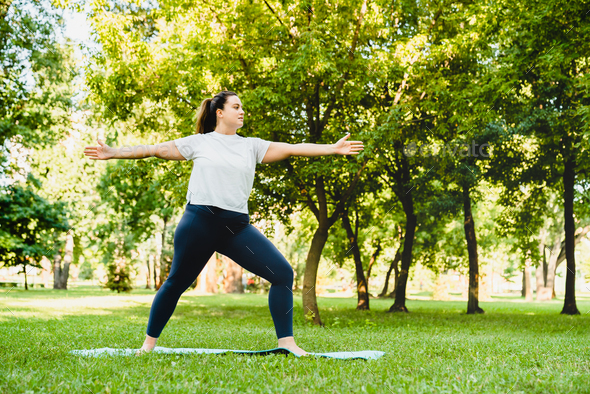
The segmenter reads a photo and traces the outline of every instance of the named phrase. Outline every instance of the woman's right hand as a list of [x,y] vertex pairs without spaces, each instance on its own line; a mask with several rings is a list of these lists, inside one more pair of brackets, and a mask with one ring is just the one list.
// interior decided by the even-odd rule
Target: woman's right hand
[[104,143],[98,138],[97,140],[100,146],[94,146],[86,147],[84,151],[85,155],[94,160],[107,160],[113,158],[115,154],[115,148],[110,147]]

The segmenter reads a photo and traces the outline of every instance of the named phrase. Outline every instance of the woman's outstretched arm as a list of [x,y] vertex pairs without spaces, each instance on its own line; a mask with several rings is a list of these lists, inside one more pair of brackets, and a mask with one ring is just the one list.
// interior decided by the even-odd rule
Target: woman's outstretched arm
[[362,141],[347,141],[350,135],[350,133],[334,144],[323,144],[305,143],[293,144],[277,142],[272,142],[267,151],[262,162],[264,164],[273,162],[283,160],[292,156],[321,156],[334,154],[349,155],[359,154],[364,148]]
[[138,145],[130,147],[115,148],[107,145],[99,139],[97,139],[99,146],[86,147],[84,153],[91,159],[97,160],[120,159],[141,159],[151,157],[156,157],[167,160],[179,160],[177,161],[187,160],[180,153],[175,145],[174,141],[170,141],[154,145]]

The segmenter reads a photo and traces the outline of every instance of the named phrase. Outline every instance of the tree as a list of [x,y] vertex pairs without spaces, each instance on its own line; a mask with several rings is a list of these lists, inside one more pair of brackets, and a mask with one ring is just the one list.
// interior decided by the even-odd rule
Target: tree
[[[380,19],[379,9],[368,7],[365,0],[330,5],[321,2],[284,4],[271,2],[249,4],[224,12],[228,4],[221,2],[186,5],[180,8],[173,4],[164,3],[157,8],[125,7],[117,4],[110,8],[97,7],[93,10],[92,19],[104,51],[96,56],[89,78],[94,100],[103,104],[117,119],[142,118],[142,125],[153,124],[162,108],[175,114],[174,126],[177,137],[192,132],[192,126],[186,115],[208,92],[226,87],[239,92],[255,126],[247,124],[241,133],[282,142],[334,143],[348,128],[359,140],[361,127],[371,123],[361,115],[371,103],[365,88],[375,75],[366,71],[372,60],[368,50],[370,40],[380,34],[376,26],[366,24],[366,18]],[[360,177],[367,159],[360,155],[354,158],[320,158],[288,160],[276,165],[261,167],[255,187],[259,190],[259,206],[251,206],[251,211],[266,212],[274,211],[284,216],[298,209],[310,209],[316,218],[318,225],[309,249],[303,286],[304,313],[321,325],[315,291],[318,263],[330,229],[338,219],[346,202]],[[154,21],[158,16],[162,22],[165,32],[157,35]],[[212,25],[208,17],[193,17],[196,15],[212,15],[215,21]],[[245,43],[257,48],[256,52],[244,48]]]
[[[273,242],[282,253],[292,266],[294,270],[294,286],[293,290],[300,290],[301,282],[305,267],[305,260],[309,244],[314,232],[313,226],[316,219],[311,212],[307,211],[295,212],[291,214],[288,221],[284,223],[273,217],[273,222],[278,221],[278,229],[272,233],[265,231],[265,233]],[[269,230],[274,228],[270,227]]]
[[[554,287],[555,283],[556,270],[565,259],[565,244],[563,228],[563,218],[560,214],[559,197],[555,192],[545,189],[547,195],[546,208],[538,213],[543,216],[543,223],[540,228],[539,239],[539,254],[541,257],[536,267],[535,275],[536,279],[536,297],[537,301],[544,301],[555,298],[555,291]],[[589,219],[584,205],[578,210],[575,237],[575,246],[590,232]]]
[[445,10],[437,5],[420,6],[414,3],[400,3],[393,11],[387,23],[392,30],[402,34],[393,34],[388,43],[389,50],[385,58],[387,63],[387,73],[378,86],[384,90],[378,101],[378,125],[375,135],[371,138],[377,149],[376,154],[385,173],[384,182],[395,195],[401,205],[405,216],[403,244],[400,271],[395,290],[395,302],[390,308],[391,312],[399,311],[408,312],[405,304],[407,283],[413,259],[413,249],[418,221],[416,206],[421,197],[428,194],[428,187],[422,182],[431,170],[414,158],[411,152],[417,141],[426,141],[425,120],[432,116],[427,111],[414,115],[412,109],[425,104],[422,100],[429,92],[432,96],[436,93],[425,90],[428,77],[424,71],[427,58],[426,48],[431,45],[433,28],[440,22],[441,16]]
[[149,163],[138,161],[129,162],[119,161],[107,164],[107,170],[101,179],[97,188],[101,196],[103,209],[100,215],[101,222],[96,226],[94,232],[103,246],[103,261],[108,267],[113,266],[115,271],[124,273],[128,271],[127,265],[135,261],[131,251],[136,250],[139,244],[147,240],[156,229],[156,224],[153,220],[153,215],[164,214],[164,227],[162,233],[162,246],[160,254],[160,280],[156,285],[157,289],[165,279],[168,273],[169,262],[171,261],[166,234],[169,230],[167,224],[173,214],[169,198],[171,193],[161,189],[161,185],[158,181],[158,174],[152,174],[153,168]]
[[242,277],[243,271],[242,267],[227,257],[223,255],[222,260],[225,264],[225,268],[224,270],[225,274],[223,282],[224,293],[244,293],[244,290],[242,282]]
[[[471,151],[471,146],[475,147],[483,145],[489,145],[487,140],[482,140],[471,134],[474,140],[464,139],[465,135],[451,141],[452,146],[462,145],[463,152],[456,156],[452,155],[442,159],[443,165],[437,173],[446,184],[445,189],[450,204],[458,204],[463,212],[463,220],[464,236],[467,248],[469,273],[469,284],[467,314],[484,313],[483,309],[479,306],[479,287],[480,283],[479,264],[479,253],[473,209],[479,195],[477,187],[482,177],[482,172],[479,163],[482,159],[478,153]],[[484,152],[484,157],[490,154]]]
[[[70,123],[69,117],[73,105],[72,98],[74,94],[73,82],[76,74],[73,70],[72,46],[67,39],[62,45],[55,34],[62,26],[59,16],[53,6],[25,0],[19,0],[0,3],[0,30],[2,34],[0,41],[0,70],[2,77],[0,84],[0,141],[5,147],[16,144],[29,149],[37,149],[50,148],[63,138]],[[14,176],[20,170],[5,167],[5,149],[0,149],[0,171],[3,175]],[[65,286],[66,280],[57,272],[55,284],[59,287]],[[68,231],[68,251],[72,251],[73,231]],[[38,200],[29,194],[28,198],[38,201],[45,201],[42,190]],[[71,260],[72,252],[65,258]],[[57,236],[57,227],[53,235]],[[46,254],[51,255],[51,249]]]
[[[588,142],[583,131],[586,127],[584,121],[590,98],[586,87],[587,79],[588,43],[586,39],[589,30],[585,3],[578,1],[565,3],[561,1],[535,2],[524,8],[520,3],[508,0],[499,7],[497,16],[510,21],[498,30],[498,53],[507,67],[499,67],[495,87],[513,87],[510,91],[502,88],[507,100],[517,104],[514,108],[507,108],[505,115],[509,126],[514,130],[513,134],[531,138],[534,143],[535,154],[527,160],[526,170],[521,179],[526,181],[530,189],[538,189],[547,186],[561,190],[563,204],[565,247],[567,265],[566,286],[563,314],[579,314],[576,304],[575,291],[575,234],[576,228],[574,211],[578,184],[581,190],[586,190],[586,175],[588,171]],[[509,191],[514,194],[523,194],[514,188]]]
[[27,178],[27,184],[14,183],[0,191],[0,263],[4,266],[21,266],[25,281],[25,289],[28,289],[27,278],[27,266],[41,268],[40,261],[42,257],[50,253],[52,249],[51,240],[52,233],[69,229],[65,202],[50,203],[42,198],[35,192],[34,187],[40,188],[41,183],[31,175]]
[[[235,17],[217,17],[226,28],[223,50],[230,56],[231,71],[220,79],[221,86],[237,87],[242,93],[244,102],[250,109],[253,122],[245,127],[245,132],[273,141],[290,142],[333,143],[347,131],[351,132],[354,139],[363,139],[360,129],[372,123],[365,110],[372,105],[370,97],[373,93],[364,89],[375,74],[366,72],[374,56],[367,52],[369,40],[377,33],[376,27],[366,24],[368,18],[374,18],[379,14],[362,0],[337,4],[317,2],[286,5],[266,2],[260,6],[249,6],[246,12]],[[260,169],[255,193],[257,197],[251,207],[262,212],[283,211],[283,215],[301,209],[309,209],[316,219],[317,225],[307,254],[302,292],[304,314],[316,324],[322,324],[317,304],[316,293],[317,274],[321,256],[331,228],[342,214],[345,204],[361,177],[368,159],[362,154],[355,157],[292,158]],[[233,34],[237,34],[258,49],[255,55],[241,50],[242,42],[228,39]],[[268,25],[275,27],[269,31]]]
[[[5,145],[7,141],[19,142],[26,148],[36,148],[53,146],[61,139],[69,123],[68,115],[71,109],[74,91],[72,82],[76,75],[73,71],[72,47],[66,40],[65,44],[60,44],[55,33],[62,24],[54,8],[34,1],[22,0],[9,1],[0,3],[0,31],[2,31],[0,42],[0,71],[2,75],[0,82],[0,142]],[[4,151],[0,151],[0,164],[5,161]]]
[[[388,203],[391,199],[388,191],[379,193],[379,168],[368,169],[368,176],[360,182],[344,211],[341,222],[348,241],[344,249],[347,253],[342,253],[343,257],[353,256],[357,285],[357,310],[370,310],[369,300],[370,298],[369,281],[372,270],[388,241],[391,224],[391,219],[397,212],[393,212]],[[359,228],[363,229],[360,233]]]
[[[401,228],[400,226],[398,231],[399,237],[399,245],[391,262],[385,278],[384,285],[382,290],[379,294],[379,297],[390,297],[394,296],[397,284],[399,277],[399,263],[401,260],[401,253],[403,242],[403,237],[401,232]],[[394,286],[392,292],[388,294],[389,284],[391,276],[391,271],[394,271]]]
[[79,112],[73,114],[72,129],[68,135],[53,146],[49,146],[41,149],[33,149],[28,159],[32,172],[42,180],[44,187],[39,190],[40,196],[50,201],[58,201],[67,202],[70,228],[63,232],[54,232],[53,237],[54,248],[50,256],[53,261],[54,289],[67,289],[70,264],[77,265],[80,257],[90,242],[88,235],[93,224],[93,217],[92,212],[99,197],[96,192],[95,187],[96,179],[100,177],[104,167],[92,165],[81,153],[81,148],[85,142],[82,133],[85,129],[84,123],[87,119]]

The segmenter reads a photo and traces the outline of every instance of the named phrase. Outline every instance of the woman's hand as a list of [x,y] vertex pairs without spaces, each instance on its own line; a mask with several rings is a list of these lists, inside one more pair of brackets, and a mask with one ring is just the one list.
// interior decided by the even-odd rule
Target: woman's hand
[[344,155],[358,154],[362,151],[364,147],[362,141],[346,141],[350,136],[350,132],[347,135],[334,144],[334,153]]
[[85,155],[94,160],[107,160],[113,158],[115,154],[116,149],[108,146],[99,139],[97,139],[99,146],[86,147],[84,151]]

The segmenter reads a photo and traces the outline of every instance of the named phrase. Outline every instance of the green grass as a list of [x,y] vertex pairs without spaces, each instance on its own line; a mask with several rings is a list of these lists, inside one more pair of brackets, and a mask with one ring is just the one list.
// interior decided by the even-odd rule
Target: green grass
[[[137,348],[142,344],[153,291],[136,291],[129,295],[119,295],[99,290],[78,289],[67,291],[10,289],[0,292],[0,393],[51,392],[77,393],[184,392],[214,393],[219,392],[294,393],[306,392],[431,393],[497,393],[590,393],[590,299],[580,297],[578,304],[583,316],[563,316],[559,314],[563,302],[525,303],[518,299],[507,299],[481,304],[487,314],[472,316],[465,315],[466,302],[408,301],[409,314],[385,314],[392,301],[371,299],[371,312],[356,312],[354,299],[320,298],[319,303],[326,328],[311,327],[303,321],[300,297],[296,297],[295,334],[298,342],[305,350],[317,352],[365,350],[381,350],[387,354],[379,360],[334,360],[318,358],[298,359],[292,356],[202,355],[165,355],[151,354],[140,357],[107,356],[88,358],[70,355],[69,350],[107,347],[118,348]],[[244,349],[249,350],[277,347],[265,295],[234,295],[182,296],[179,306],[158,342],[159,346]]]

